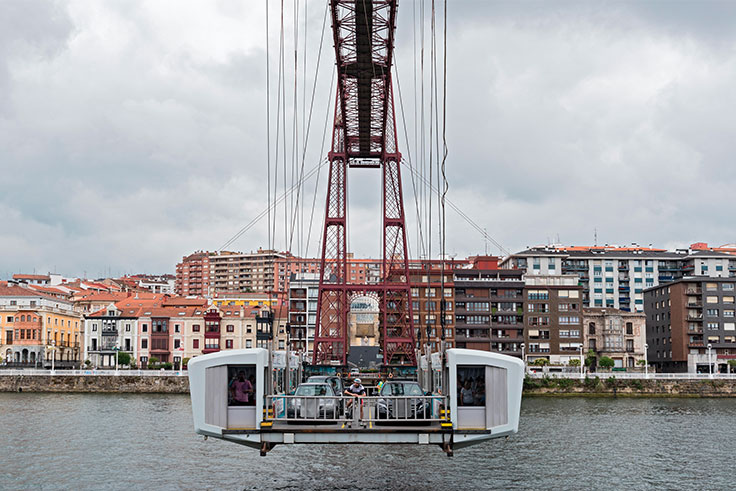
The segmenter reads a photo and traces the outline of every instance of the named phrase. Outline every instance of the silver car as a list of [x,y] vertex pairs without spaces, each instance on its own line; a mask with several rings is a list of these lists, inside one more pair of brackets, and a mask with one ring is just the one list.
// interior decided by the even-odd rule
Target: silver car
[[[339,407],[337,395],[329,383],[304,383],[299,386],[294,393],[294,397],[290,398],[287,408],[287,418],[294,420],[304,419],[305,420],[336,419],[339,414]],[[327,396],[321,399],[320,396]]]

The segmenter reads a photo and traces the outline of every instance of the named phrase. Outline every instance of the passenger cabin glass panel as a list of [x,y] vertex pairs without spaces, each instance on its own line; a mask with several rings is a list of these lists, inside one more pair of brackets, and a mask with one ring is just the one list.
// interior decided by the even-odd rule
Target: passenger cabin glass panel
[[485,391],[486,387],[485,376],[485,366],[458,366],[457,371],[458,381],[457,385],[458,389],[457,400],[459,406],[485,406]]
[[228,406],[255,406],[256,380],[256,373],[254,365],[238,365],[234,366],[228,366]]

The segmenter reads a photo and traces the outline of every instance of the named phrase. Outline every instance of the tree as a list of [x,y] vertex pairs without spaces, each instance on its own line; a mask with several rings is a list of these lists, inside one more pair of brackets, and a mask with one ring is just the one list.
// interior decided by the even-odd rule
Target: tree
[[611,368],[615,366],[615,363],[613,359],[609,357],[605,356],[602,356],[598,361],[599,366],[603,368]]
[[589,349],[585,359],[585,365],[588,366],[590,371],[594,371],[596,363],[596,356],[595,352],[591,349]]
[[537,366],[544,366],[549,364],[549,360],[545,358],[536,358],[538,359],[534,360],[533,364]]
[[154,367],[158,364],[159,360],[157,357],[153,356],[151,356],[148,361],[148,366],[150,367]]
[[131,361],[131,357],[129,353],[123,351],[119,351],[117,355],[118,359],[118,363],[119,365],[123,365],[125,366],[130,365]]
[[647,361],[643,359],[641,359],[636,362],[638,366],[645,366],[647,363]]
[[580,365],[580,359],[576,358],[574,358],[569,360],[569,365],[572,366],[579,367]]

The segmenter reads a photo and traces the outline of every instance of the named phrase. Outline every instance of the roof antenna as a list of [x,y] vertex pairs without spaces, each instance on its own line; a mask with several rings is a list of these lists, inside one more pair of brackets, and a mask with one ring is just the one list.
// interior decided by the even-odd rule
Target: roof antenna
[[598,247],[597,246],[597,228],[594,228],[594,246]]

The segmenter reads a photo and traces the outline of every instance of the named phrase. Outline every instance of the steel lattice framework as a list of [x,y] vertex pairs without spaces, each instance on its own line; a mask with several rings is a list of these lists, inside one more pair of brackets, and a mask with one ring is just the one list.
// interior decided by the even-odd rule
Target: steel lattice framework
[[[402,155],[398,152],[391,72],[397,4],[397,0],[330,0],[332,23],[338,79],[331,150],[328,155],[330,165],[322,248],[321,269],[313,361],[317,365],[346,365],[349,346],[348,327],[349,295],[358,292],[375,292],[379,294],[381,331],[384,365],[416,364],[412,305],[410,295],[408,260],[400,165]],[[350,167],[374,167],[382,170],[383,256],[381,283],[375,285],[359,285],[348,282],[346,239],[347,173]]]

